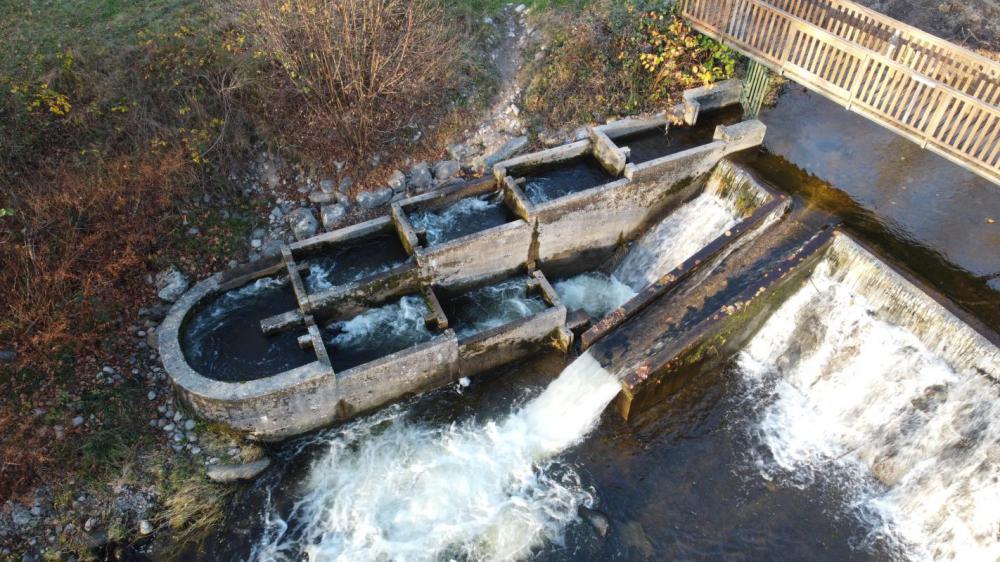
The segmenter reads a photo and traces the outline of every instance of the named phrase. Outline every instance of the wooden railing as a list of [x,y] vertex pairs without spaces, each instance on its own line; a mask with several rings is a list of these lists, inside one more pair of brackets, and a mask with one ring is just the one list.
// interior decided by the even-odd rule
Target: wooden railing
[[1000,64],[847,0],[679,0],[682,14],[696,29],[745,53],[785,76],[828,97],[935,152],[1000,184]]

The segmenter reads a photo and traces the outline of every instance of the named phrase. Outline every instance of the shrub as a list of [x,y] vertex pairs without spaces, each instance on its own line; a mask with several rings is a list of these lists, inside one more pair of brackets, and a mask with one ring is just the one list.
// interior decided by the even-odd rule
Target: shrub
[[[294,97],[288,101],[302,108],[300,115],[313,135],[320,131],[333,136],[335,142],[355,151],[365,151],[388,139],[421,108],[439,103],[457,55],[456,38],[439,5],[427,0],[247,0],[248,15],[256,31],[258,53],[272,58],[283,71]],[[300,143],[308,147],[309,139],[299,138]]]
[[575,13],[566,12],[565,17],[546,30],[547,54],[530,72],[531,79],[525,90],[525,107],[537,124],[557,128],[576,123],[601,121],[605,116],[637,113],[657,109],[672,103],[683,89],[731,77],[735,69],[736,58],[734,52],[710,39],[696,34],[670,9],[661,2],[646,0],[599,0]]

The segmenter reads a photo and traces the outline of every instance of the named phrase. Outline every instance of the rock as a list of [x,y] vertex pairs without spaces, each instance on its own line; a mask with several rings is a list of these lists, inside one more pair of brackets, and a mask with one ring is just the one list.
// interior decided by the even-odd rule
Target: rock
[[14,503],[11,512],[11,519],[15,527],[24,527],[29,525],[32,521],[32,517],[30,512],[19,504]]
[[196,425],[195,421],[191,419],[189,419],[184,422],[184,426],[185,430],[190,431],[194,429]]
[[318,229],[319,225],[311,209],[305,208],[297,208],[288,215],[289,224],[296,239],[301,240],[314,236]]
[[331,179],[325,179],[320,181],[319,185],[320,189],[323,193],[334,193],[335,189],[335,182]]
[[176,427],[174,423],[168,423],[162,427],[164,431],[169,433],[174,431],[175,427]]
[[146,520],[142,520],[139,524],[139,530],[140,534],[144,535],[148,535],[152,533],[154,529],[150,521]]
[[259,249],[263,244],[262,240],[258,239],[251,239],[250,244],[251,248],[255,249]]
[[189,285],[188,279],[175,267],[171,267],[158,273],[155,278],[155,282],[158,297],[167,302],[174,302],[185,292]]
[[229,483],[244,480],[249,480],[256,477],[270,465],[270,459],[265,457],[257,461],[245,464],[235,465],[231,464],[221,465],[214,465],[209,468],[207,472],[208,478],[214,482],[221,483]]
[[430,188],[433,180],[429,166],[427,163],[422,161],[411,168],[409,178],[410,176],[410,186],[417,191],[421,191]]
[[157,349],[158,345],[158,334],[156,330],[152,329],[147,331],[146,340],[148,346],[153,349]]
[[481,163],[484,171],[490,168],[500,161],[508,159],[514,155],[528,144],[528,140],[527,136],[519,136],[509,140],[494,152],[482,158],[477,164]]
[[17,356],[15,351],[11,350],[0,350],[0,363],[12,363],[16,361]]
[[398,170],[394,170],[388,180],[388,187],[392,189],[396,193],[400,193],[406,190],[407,183],[405,174]]
[[608,517],[600,511],[591,509],[584,506],[579,506],[579,514],[591,524],[600,537],[606,537],[610,526]]
[[459,143],[450,145],[447,147],[447,151],[451,159],[459,161],[464,160],[472,155],[473,151],[468,145]]
[[456,176],[461,171],[461,164],[456,160],[445,160],[437,163],[434,168],[434,176],[437,181],[442,181],[450,179]]
[[320,211],[320,215],[323,226],[326,230],[331,231],[339,227],[343,222],[347,214],[347,209],[343,206],[339,204],[333,205],[324,205]]
[[393,191],[387,187],[376,191],[364,192],[358,194],[357,201],[360,206],[366,209],[374,209],[388,203],[391,199],[393,195]]
[[1000,275],[991,279],[987,282],[987,286],[996,291],[1000,293]]
[[77,427],[82,426],[85,420],[83,416],[77,416],[73,418],[72,422],[74,427]]
[[96,518],[90,517],[85,522],[83,528],[85,532],[91,532],[96,526],[98,522]]
[[155,391],[152,390],[147,393],[147,400],[152,401],[156,399],[157,395]]
[[276,239],[266,241],[260,250],[260,254],[265,257],[268,256],[277,255],[281,253],[282,241]]
[[314,191],[309,194],[309,201],[318,205],[328,205],[331,203],[336,203],[338,199],[338,193],[328,193],[321,191]]
[[350,176],[344,176],[340,181],[338,187],[338,191],[342,194],[347,195],[349,191],[353,185],[353,182]]

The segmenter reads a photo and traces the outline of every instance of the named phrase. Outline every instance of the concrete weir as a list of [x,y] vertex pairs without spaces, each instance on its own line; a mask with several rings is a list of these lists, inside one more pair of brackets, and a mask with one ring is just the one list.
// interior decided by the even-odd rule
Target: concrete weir
[[739,351],[782,303],[803,286],[819,263],[826,262],[835,279],[846,284],[869,304],[870,313],[913,334],[955,370],[1000,381],[1000,337],[920,282],[842,231],[832,227],[816,229],[807,212],[795,216],[723,259],[716,271],[706,280],[674,286],[670,298],[660,298],[592,346],[588,352],[620,378],[622,390],[615,405],[626,419],[648,408],[687,382],[695,367],[723,363]]
[[[724,156],[760,144],[766,127],[758,121],[722,122],[706,131],[694,131],[699,119],[738,100],[738,83],[731,82],[688,92],[682,104],[654,119],[630,119],[592,128],[588,139],[497,163],[491,176],[392,203],[388,215],[286,246],[281,255],[213,275],[197,284],[177,301],[160,329],[160,354],[180,396],[197,414],[266,440],[281,439],[357,415],[403,397],[434,388],[517,359],[548,345],[566,352],[575,339],[567,324],[580,328],[546,275],[563,267],[618,256],[641,243],[640,237],[697,197],[708,192],[734,208],[738,221],[669,272],[636,289],[637,295],[583,335],[584,346],[611,338],[624,320],[639,319],[657,303],[672,300],[678,285],[712,277],[726,258],[780,222],[789,207],[787,198],[762,185]],[[657,129],[693,140],[640,163],[630,161],[630,148],[615,143],[628,133]],[[228,362],[224,372],[213,365],[250,348],[269,362],[229,362],[247,369],[239,374]],[[245,334],[245,344],[202,349],[193,335],[210,334],[205,341],[226,342],[227,333]],[[497,297],[508,300],[483,312],[485,321],[468,317],[469,302]]]

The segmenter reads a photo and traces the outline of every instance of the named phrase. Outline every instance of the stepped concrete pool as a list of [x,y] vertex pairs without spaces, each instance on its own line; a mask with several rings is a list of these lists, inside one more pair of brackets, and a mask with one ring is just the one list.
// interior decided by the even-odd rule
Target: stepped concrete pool
[[[395,203],[390,215],[293,245],[278,259],[213,276],[186,293],[165,322],[160,351],[180,392],[198,414],[270,441],[275,463],[235,504],[230,522],[184,559],[234,560],[657,560],[662,559],[995,560],[1000,554],[996,525],[1000,518],[1000,468],[991,459],[1000,431],[1000,336],[857,235],[851,220],[788,189],[771,156],[756,151],[765,131],[757,120],[718,125],[707,142],[640,162],[618,140],[671,123],[691,125],[738,100],[738,87],[725,85],[685,92],[684,102],[663,115],[618,121],[590,129],[590,139],[500,162],[489,177]],[[189,359],[205,312],[246,287],[273,284],[278,298],[246,310],[265,340],[292,342],[313,356],[284,372],[239,382],[217,378]],[[392,232],[406,255],[359,280],[314,293],[305,288],[306,264],[319,250]],[[568,182],[559,197],[535,201],[525,192],[532,174],[575,165],[581,158],[599,162],[602,178]],[[453,224],[493,205],[467,228]]]

